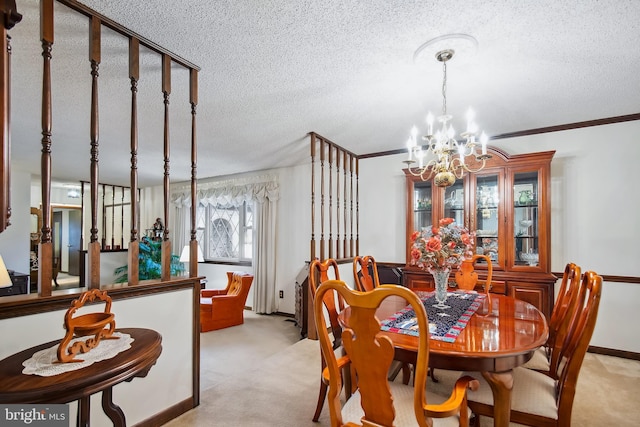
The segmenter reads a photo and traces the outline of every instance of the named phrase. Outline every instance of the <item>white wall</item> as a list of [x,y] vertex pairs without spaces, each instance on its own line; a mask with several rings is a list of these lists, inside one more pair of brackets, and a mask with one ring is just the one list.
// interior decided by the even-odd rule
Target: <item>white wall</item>
[[12,169],[11,174],[11,206],[12,212],[11,219],[11,225],[0,234],[0,252],[7,268],[26,274],[30,273],[29,255],[30,241],[30,181],[31,175],[18,170]]

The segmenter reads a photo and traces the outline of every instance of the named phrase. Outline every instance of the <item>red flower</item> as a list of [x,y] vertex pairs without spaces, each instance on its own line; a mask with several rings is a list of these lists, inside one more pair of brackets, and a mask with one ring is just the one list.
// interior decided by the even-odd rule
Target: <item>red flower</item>
[[439,220],[438,225],[431,226],[430,229],[419,232],[414,232],[411,236],[411,244],[410,257],[412,265],[416,265],[420,268],[431,270],[432,269],[440,270],[446,268],[456,268],[464,257],[473,252],[473,245],[475,238],[475,234],[470,232],[463,227],[457,226],[453,218],[446,218]]
[[454,222],[455,220],[452,218],[442,218],[441,220],[440,218],[439,225],[442,226],[446,226]]
[[464,244],[467,245],[472,245],[472,243],[470,235],[467,233],[462,233],[461,235],[461,239]]
[[441,250],[442,248],[442,244],[441,240],[439,236],[433,236],[427,241],[425,245],[425,249],[430,252],[436,252]]

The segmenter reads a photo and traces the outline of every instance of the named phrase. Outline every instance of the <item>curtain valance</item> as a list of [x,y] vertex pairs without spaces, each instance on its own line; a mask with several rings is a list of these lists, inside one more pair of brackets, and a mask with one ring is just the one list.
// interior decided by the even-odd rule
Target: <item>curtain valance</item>
[[[241,178],[214,182],[198,183],[198,189],[196,196],[200,203],[205,204],[227,206],[239,206],[244,202],[254,202],[263,203],[267,200],[276,202],[279,198],[279,183],[276,176],[261,176],[245,179]],[[191,207],[191,195],[189,190],[184,187],[176,187],[171,196],[171,203],[178,207]]]

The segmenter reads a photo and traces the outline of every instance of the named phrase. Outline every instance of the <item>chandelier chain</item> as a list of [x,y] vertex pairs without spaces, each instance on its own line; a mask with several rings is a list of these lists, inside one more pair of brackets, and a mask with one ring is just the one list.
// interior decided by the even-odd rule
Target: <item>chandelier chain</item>
[[442,111],[443,111],[442,115],[446,117],[447,111],[447,103],[446,94],[447,72],[446,61],[447,60],[443,61],[443,73],[442,94],[443,98],[442,105]]

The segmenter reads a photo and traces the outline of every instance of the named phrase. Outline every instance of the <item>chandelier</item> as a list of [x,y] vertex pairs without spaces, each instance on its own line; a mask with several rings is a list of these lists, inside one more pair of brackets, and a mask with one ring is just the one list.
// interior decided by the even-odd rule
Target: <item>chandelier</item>
[[[433,134],[434,122],[434,116],[429,112],[426,119],[428,131],[427,135],[422,137],[426,143],[423,147],[417,144],[417,128],[413,126],[407,145],[409,158],[405,162],[411,175],[420,177],[424,182],[433,178],[435,186],[446,187],[453,185],[457,179],[462,178],[464,172],[477,172],[484,168],[487,160],[492,157],[487,152],[487,136],[483,131],[479,138],[479,144],[476,140],[478,128],[474,121],[474,113],[470,109],[467,114],[467,129],[460,134],[460,142],[456,138],[456,133],[451,123],[453,116],[447,113],[446,85],[447,81],[447,63],[454,55],[454,49],[439,50],[435,58],[443,64],[442,102],[442,115],[438,116],[439,129]],[[472,155],[475,165],[469,165],[464,161]],[[478,153],[478,145],[480,145],[480,153]]]

